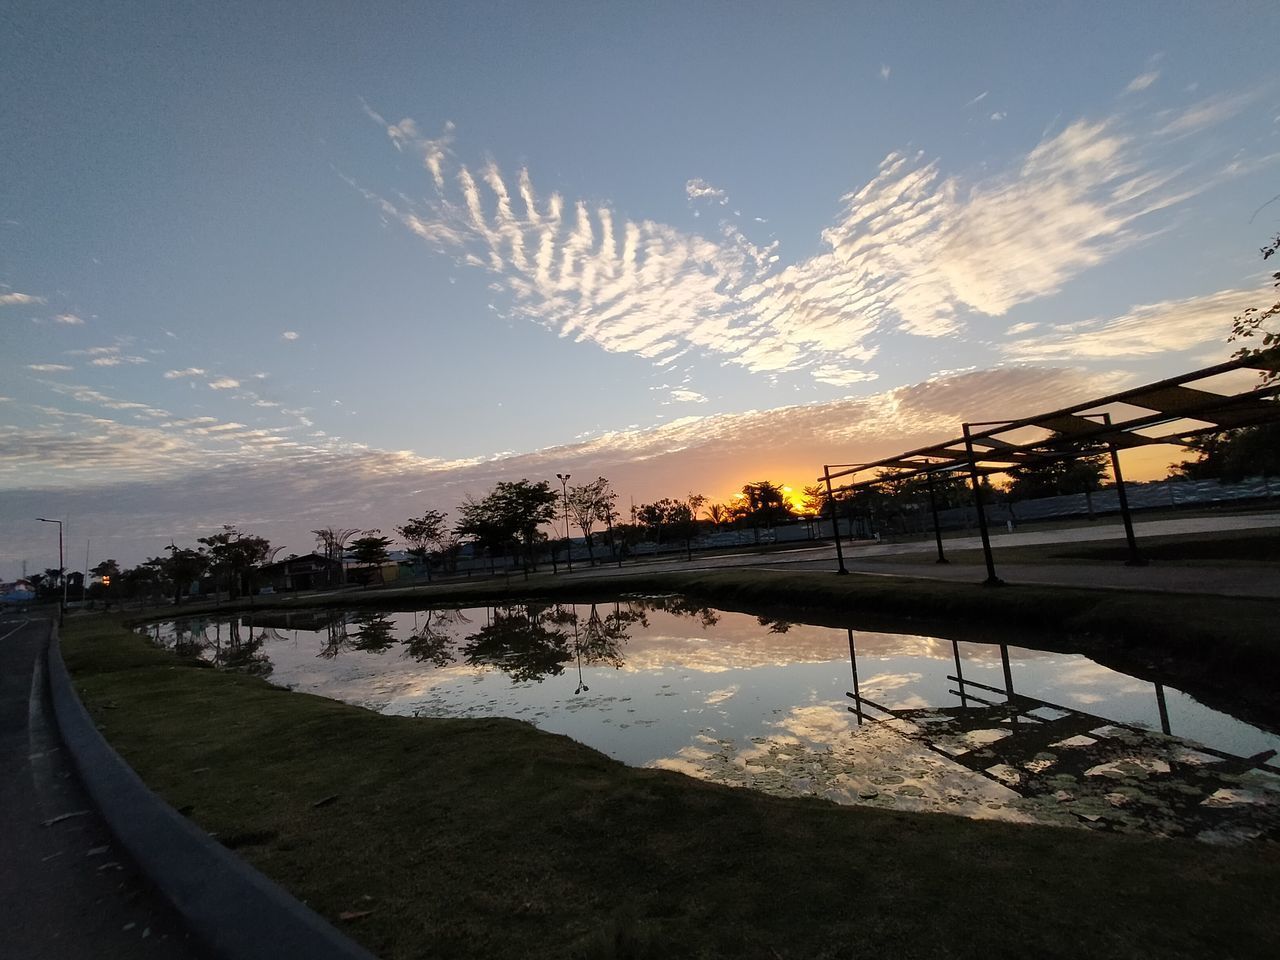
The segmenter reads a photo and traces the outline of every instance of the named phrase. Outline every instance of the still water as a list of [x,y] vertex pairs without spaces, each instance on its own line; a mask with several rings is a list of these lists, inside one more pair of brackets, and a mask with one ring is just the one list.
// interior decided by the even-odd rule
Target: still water
[[836,802],[1228,842],[1280,838],[1280,737],[1201,704],[1179,691],[1124,675],[1082,657],[1011,646],[805,625],[700,607],[681,598],[630,598],[606,604],[503,603],[495,606],[389,613],[361,611],[273,611],[250,616],[177,620],[144,628],[154,643],[286,686],[391,714],[431,717],[510,716],[583,742],[628,764],[676,770],[700,778],[781,795],[816,795]]

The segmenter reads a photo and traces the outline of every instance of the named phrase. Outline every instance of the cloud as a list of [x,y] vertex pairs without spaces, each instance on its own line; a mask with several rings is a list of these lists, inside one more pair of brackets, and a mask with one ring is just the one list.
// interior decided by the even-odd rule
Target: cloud
[[1126,87],[1124,92],[1129,93],[1140,92],[1150,87],[1160,77],[1160,70],[1152,70],[1143,73],[1135,77]]
[[56,323],[68,325],[83,325],[85,321],[76,314],[68,313],[64,313],[52,317]]
[[[171,536],[188,542],[228,522],[241,523],[300,553],[311,546],[310,529],[331,524],[391,527],[425,505],[452,512],[465,493],[482,493],[499,480],[552,477],[556,471],[609,476],[618,491],[641,500],[673,494],[671,477],[678,476],[715,496],[759,475],[761,450],[769,451],[773,480],[808,483],[823,463],[868,460],[956,436],[959,421],[1019,416],[1114,389],[1114,382],[1074,371],[1012,366],[940,378],[859,398],[741,413],[681,417],[661,426],[613,431],[566,445],[514,456],[448,461],[395,452],[292,440],[280,429],[257,429],[205,416],[138,426],[91,414],[68,415],[65,425],[27,429],[0,426],[0,516],[36,515],[52,501],[68,514],[89,518],[120,545],[120,559],[129,564],[160,551]],[[26,549],[17,542],[5,545],[9,551]]]
[[300,338],[300,334],[294,331],[284,331],[281,335],[281,339],[285,341],[295,341]]
[[1007,113],[1002,111],[991,113],[990,120],[998,122],[1003,120],[1007,117]]
[[677,388],[670,391],[670,397],[673,402],[690,403],[704,403],[708,402],[708,398],[702,394],[696,391],[684,388]]
[[209,389],[220,390],[233,389],[241,386],[239,381],[229,377],[223,377],[208,382]]
[[[1022,337],[1000,347],[1004,355],[1018,360],[1048,362],[1135,359],[1194,349],[1209,344],[1219,345],[1223,360],[1228,351],[1226,340],[1231,328],[1232,318],[1259,301],[1257,289],[1220,291],[1209,295],[1134,306],[1125,314],[1111,318],[1096,318],[1074,323],[1047,325],[1044,332],[1034,337]],[[1036,325],[1019,324],[1009,330],[1009,334],[1019,334]]]
[[112,367],[126,364],[131,365],[143,364],[149,362],[146,358],[118,353],[111,353],[102,355],[96,357],[90,361],[91,365],[101,367]]
[[19,292],[13,292],[9,293],[0,293],[0,306],[21,305],[34,305],[43,304],[46,302],[45,298],[31,295]]
[[1229,95],[1220,95],[1204,99],[1192,105],[1178,114],[1156,132],[1161,137],[1178,137],[1196,133],[1215,125],[1236,115],[1269,90],[1260,89]]
[[686,182],[686,195],[690,200],[705,199],[715,200],[722,205],[728,204],[728,196],[725,190],[713,186],[700,178],[694,178]]
[[65,372],[73,369],[70,365],[54,363],[34,363],[26,365],[28,369],[38,372]]
[[879,72],[879,75],[882,80],[888,80],[891,74],[891,68],[887,65],[881,65]]
[[205,375],[206,369],[190,367],[180,370],[175,369],[166,371],[163,375],[165,379],[180,379],[190,377],[196,377]]
[[989,94],[989,91],[984,91],[964,104],[964,108],[967,109],[976,105],[986,99]]
[[[1019,304],[1053,295],[1071,280],[1147,238],[1142,219],[1177,204],[1214,180],[1202,170],[1168,168],[1159,161],[1161,140],[1142,121],[1113,118],[1074,121],[1041,140],[1004,168],[975,178],[944,172],[941,160],[896,151],[885,157],[874,177],[841,197],[838,215],[820,234],[821,250],[810,257],[784,264],[777,243],[757,244],[735,223],[724,221],[713,234],[692,233],[659,222],[624,218],[608,206],[539,195],[526,168],[509,177],[491,160],[477,172],[444,154],[436,197],[417,203],[399,195],[394,203],[358,187],[380,210],[457,262],[489,272],[492,288],[509,296],[509,315],[542,325],[558,335],[666,365],[690,351],[716,357],[756,373],[805,371],[818,382],[846,384],[864,381],[883,340],[892,336],[944,337],[961,332],[972,315],[1001,316]],[[696,178],[685,186],[690,199],[723,200],[723,191]],[[404,121],[387,131],[398,149],[418,149]]]

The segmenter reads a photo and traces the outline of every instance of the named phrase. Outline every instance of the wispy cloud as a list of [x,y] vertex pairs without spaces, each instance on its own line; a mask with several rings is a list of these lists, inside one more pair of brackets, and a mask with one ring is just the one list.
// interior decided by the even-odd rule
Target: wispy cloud
[[90,361],[91,365],[101,367],[112,367],[122,365],[133,365],[144,364],[149,362],[146,358],[134,355],[129,355],[116,352],[96,356]]
[[85,321],[78,315],[71,313],[56,314],[52,319],[57,323],[67,325],[83,325]]
[[1203,99],[1178,113],[1157,131],[1158,135],[1168,137],[1184,136],[1197,133],[1237,115],[1248,106],[1262,96],[1274,92],[1274,88],[1268,87],[1239,93],[1219,95]]
[[1125,88],[1125,93],[1131,93],[1143,91],[1153,85],[1160,76],[1160,70],[1150,70],[1135,77]]
[[986,99],[989,95],[989,91],[984,91],[964,104],[964,108],[967,109],[976,105]]
[[0,293],[0,306],[23,305],[37,305],[46,303],[45,298],[18,292],[11,292],[7,293]]
[[[1127,313],[1113,318],[1096,318],[1074,323],[1047,325],[1035,336],[1016,339],[1001,346],[1004,355],[1021,360],[1046,362],[1133,359],[1193,349],[1212,344],[1219,345],[1224,358],[1229,351],[1226,342],[1234,316],[1258,302],[1258,291],[1234,289],[1197,297],[1133,306]],[[1010,328],[1009,334],[1027,332],[1027,325]]]
[[887,65],[882,65],[879,71],[879,75],[882,80],[888,80],[891,74],[891,68]]
[[189,367],[181,370],[176,369],[166,371],[163,375],[165,379],[179,379],[191,377],[197,377],[205,375],[206,371],[202,368]]
[[209,388],[215,390],[224,390],[237,388],[241,385],[238,380],[228,377],[222,377],[208,382]]
[[[1141,219],[1180,202],[1212,181],[1202,170],[1172,169],[1153,158],[1160,138],[1135,119],[1113,118],[1071,121],[1003,169],[974,179],[944,173],[941,161],[920,154],[890,153],[870,181],[842,197],[838,217],[821,232],[822,252],[785,265],[776,243],[754,243],[735,217],[724,217],[713,234],[699,234],[650,220],[625,219],[608,206],[538,195],[527,169],[509,177],[491,160],[475,172],[433,140],[427,146],[409,121],[385,127],[397,149],[420,151],[440,161],[430,169],[438,192],[430,201],[389,200],[361,190],[381,211],[459,262],[491,272],[496,287],[510,294],[509,311],[573,339],[668,364],[689,351],[703,352],[760,373],[805,370],[821,383],[848,384],[869,380],[868,364],[887,335],[946,336],[962,330],[971,314],[1002,315],[1018,304],[1054,294],[1072,279],[1146,238]],[[687,197],[719,202],[724,192],[699,178],[686,184]]]
[[48,372],[65,372],[73,369],[71,366],[57,363],[34,363],[26,365],[31,371],[50,373]]
[[1002,121],[1007,118],[1007,113],[1003,111],[998,111],[990,114],[990,120],[997,122]]
[[295,331],[284,331],[281,335],[281,339],[285,341],[296,341],[300,338],[300,334]]

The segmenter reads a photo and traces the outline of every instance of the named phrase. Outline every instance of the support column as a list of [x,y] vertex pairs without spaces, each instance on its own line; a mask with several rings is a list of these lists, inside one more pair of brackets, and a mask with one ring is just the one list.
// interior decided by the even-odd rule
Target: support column
[[830,467],[824,464],[824,478],[833,527],[833,532],[838,564],[837,574],[846,576],[849,572],[845,566],[839,530],[839,519],[831,484]]
[[853,628],[847,628],[853,686],[852,697],[855,705],[852,709],[860,726],[864,720],[861,704],[859,681],[856,663],[856,653]]
[[941,564],[949,563],[944,554],[942,537],[940,527],[933,476],[932,472],[927,472],[926,475],[932,519],[934,528],[937,551],[936,563]]
[[[1133,527],[1124,481],[1119,461],[1117,446],[1109,439],[1107,444],[1110,455],[1113,477],[1116,487],[1130,558],[1125,563],[1129,566],[1146,566],[1148,562],[1140,556]],[[1103,413],[1103,419],[1107,427],[1111,425],[1110,413]]]
[[969,423],[964,423],[962,427],[966,449],[969,461],[971,484],[973,492],[985,562],[988,576],[983,585],[992,586],[1003,586],[1003,581],[996,575],[987,520],[982,498],[970,427]]

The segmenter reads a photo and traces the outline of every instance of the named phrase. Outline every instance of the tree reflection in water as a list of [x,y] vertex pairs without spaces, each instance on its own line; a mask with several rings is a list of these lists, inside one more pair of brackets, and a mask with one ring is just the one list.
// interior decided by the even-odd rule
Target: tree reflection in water
[[351,649],[380,654],[386,652],[397,641],[393,635],[395,625],[393,620],[385,614],[373,612],[363,612],[352,616],[349,622],[349,632]]
[[[575,605],[513,604],[492,608],[487,625],[464,641],[462,651],[467,664],[492,666],[508,674],[514,682],[541,681],[544,677],[562,675],[567,664],[577,661],[580,673],[582,666],[607,665],[618,669],[625,663],[621,648],[628,638],[627,627],[644,619],[643,610],[618,603],[612,612],[602,616],[597,604],[591,604],[584,619]],[[587,688],[579,678],[579,693]]]
[[414,632],[403,641],[408,655],[419,662],[429,663],[438,668],[443,668],[456,660],[451,650],[453,642],[453,627],[472,622],[458,609],[427,610],[421,620],[416,623]]

